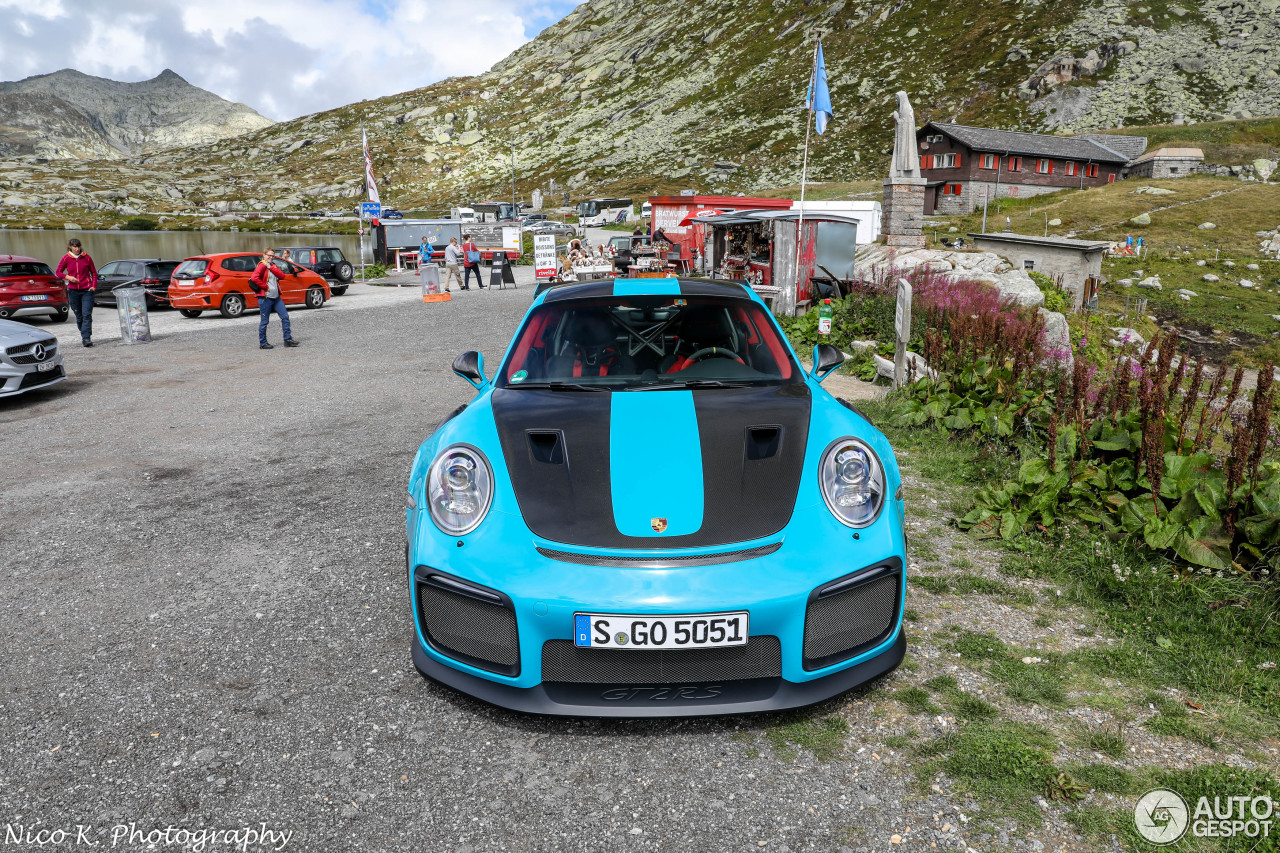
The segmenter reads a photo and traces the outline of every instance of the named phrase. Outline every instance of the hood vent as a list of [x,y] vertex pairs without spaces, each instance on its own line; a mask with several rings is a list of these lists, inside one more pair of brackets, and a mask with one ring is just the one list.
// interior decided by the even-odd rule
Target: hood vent
[[747,428],[746,439],[745,457],[748,461],[768,459],[776,456],[780,448],[783,429],[779,426],[755,426]]
[[562,432],[558,431],[527,431],[529,449],[532,457],[536,462],[557,465],[561,465],[565,463],[564,450],[564,442]]

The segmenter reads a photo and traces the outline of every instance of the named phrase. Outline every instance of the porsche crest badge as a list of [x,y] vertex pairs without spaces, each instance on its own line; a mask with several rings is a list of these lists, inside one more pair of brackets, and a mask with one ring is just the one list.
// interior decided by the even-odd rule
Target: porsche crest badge
[[662,533],[667,529],[668,523],[666,518],[660,518],[656,517],[651,519],[651,527],[655,533]]

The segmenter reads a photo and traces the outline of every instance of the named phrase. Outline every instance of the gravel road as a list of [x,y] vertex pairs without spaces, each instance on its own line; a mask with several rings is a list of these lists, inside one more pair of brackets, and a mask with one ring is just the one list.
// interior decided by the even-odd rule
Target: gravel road
[[[808,711],[781,717],[629,722],[545,720],[501,711],[421,680],[410,662],[411,629],[402,556],[404,485],[412,455],[433,424],[470,397],[470,387],[448,369],[457,352],[477,347],[495,364],[532,296],[528,268],[517,268],[526,285],[514,290],[457,293],[449,304],[423,305],[408,297],[358,287],[326,309],[292,312],[298,349],[258,350],[253,320],[157,318],[154,343],[66,349],[66,383],[0,403],[0,561],[9,589],[0,606],[0,818],[13,831],[66,830],[67,838],[38,849],[182,849],[137,840],[153,828],[291,831],[286,849],[312,851],[887,850],[966,849],[965,822],[952,798],[916,792],[901,757],[882,744],[902,727],[885,721],[886,687],[896,676]],[[785,748],[770,736],[837,715],[849,723],[833,761]],[[133,826],[141,835],[118,837],[118,825]],[[98,310],[104,329],[115,314]]]

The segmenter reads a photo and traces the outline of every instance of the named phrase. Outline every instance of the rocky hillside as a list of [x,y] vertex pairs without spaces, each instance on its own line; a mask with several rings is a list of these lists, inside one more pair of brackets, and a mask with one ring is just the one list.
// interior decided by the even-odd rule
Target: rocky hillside
[[512,151],[521,195],[552,180],[575,194],[664,192],[689,187],[706,192],[748,191],[798,182],[805,124],[802,102],[816,32],[822,32],[836,117],[809,157],[811,180],[846,180],[883,174],[890,154],[893,92],[909,91],[920,123],[932,119],[1006,128],[1086,130],[1168,122],[1177,111],[1197,122],[1226,115],[1280,113],[1280,0],[1215,0],[1179,5],[1160,0],[1084,0],[1078,3],[957,0],[943,6],[924,0],[703,0],[692,8],[627,0],[591,0],[487,72],[298,119],[229,140],[110,165],[49,164],[0,169],[0,204],[53,204],[56,209],[195,211],[349,206],[360,194],[359,124],[367,125],[385,202],[401,208],[438,208],[481,195],[509,196]]
[[148,153],[168,148],[210,143],[274,124],[243,104],[229,102],[188,82],[168,69],[153,79],[136,83],[122,83],[66,69],[13,82],[0,82],[0,156],[7,158],[27,156],[42,158],[107,158]]

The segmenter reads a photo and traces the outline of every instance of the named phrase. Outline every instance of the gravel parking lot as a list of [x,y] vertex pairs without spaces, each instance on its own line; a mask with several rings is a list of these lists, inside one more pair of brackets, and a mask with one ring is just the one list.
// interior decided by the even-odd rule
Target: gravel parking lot
[[[285,849],[310,851],[881,850],[905,827],[901,849],[963,848],[953,806],[908,792],[908,777],[884,748],[874,698],[881,684],[790,717],[628,722],[543,719],[503,712],[421,680],[410,662],[411,628],[403,563],[404,487],[413,453],[434,424],[471,396],[469,386],[449,371],[456,353],[477,347],[495,364],[533,294],[526,266],[518,290],[457,293],[450,304],[421,305],[411,292],[358,287],[322,310],[292,312],[299,349],[280,349],[258,350],[253,319],[156,317],[154,343],[132,346],[106,340],[115,312],[97,311],[101,345],[82,351],[71,324],[60,327],[70,379],[53,388],[0,402],[0,558],[9,591],[0,602],[0,812],[12,827],[68,831],[65,842],[45,849],[76,849],[76,825],[106,850],[179,849],[116,837],[114,827],[212,829],[259,828],[292,833]],[[819,761],[805,749],[790,758],[761,739],[774,726],[811,721],[836,712],[850,721],[841,760]]]

